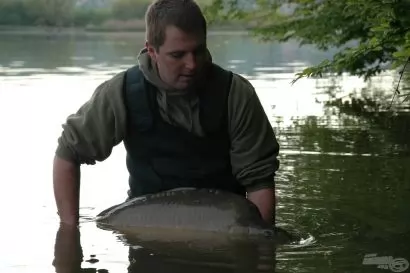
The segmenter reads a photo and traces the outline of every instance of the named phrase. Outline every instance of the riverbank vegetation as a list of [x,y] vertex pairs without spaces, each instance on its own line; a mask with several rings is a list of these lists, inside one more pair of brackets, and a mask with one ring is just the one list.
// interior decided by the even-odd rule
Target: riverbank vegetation
[[[237,0],[213,0],[212,5],[206,7],[206,13],[209,21],[217,20],[222,21],[238,20],[252,26],[252,33],[266,42],[271,41],[285,42],[289,40],[297,40],[302,45],[311,44],[322,50],[334,48],[339,50],[331,59],[327,59],[314,66],[308,67],[296,75],[295,81],[303,77],[320,77],[324,74],[340,75],[346,73],[362,77],[366,80],[388,69],[397,69],[399,83],[402,77],[410,66],[406,64],[410,61],[410,18],[408,14],[410,7],[410,1],[404,0],[341,0],[335,1],[299,0],[253,1],[252,4]],[[398,83],[393,94],[409,99],[409,94],[401,94]]]
[[[259,0],[250,1],[232,0],[196,0],[202,7],[211,26],[232,29],[247,29],[257,37],[267,42],[274,41],[285,42],[289,40],[297,40],[302,45],[311,44],[322,50],[339,49],[332,59],[323,60],[316,65],[308,67],[296,75],[295,81],[303,77],[320,77],[324,74],[340,75],[346,73],[362,77],[366,80],[388,69],[398,69],[398,83],[393,94],[408,99],[409,95],[400,93],[400,82],[409,65],[410,57],[410,18],[407,13],[410,8],[410,1],[404,0],[341,0],[337,1],[297,0],[277,0],[273,1]],[[0,0],[0,26],[34,26],[63,28],[72,27],[95,31],[130,30],[144,30],[144,14],[151,0],[111,0],[109,5],[91,8],[79,5],[77,0]]]
[[[81,5],[79,1],[75,0],[0,0],[0,26],[26,27],[30,26],[66,28],[71,27],[96,30],[142,30],[145,28],[144,21],[144,17],[147,7],[153,1],[149,0],[113,0],[100,7]],[[198,4],[200,4],[202,8],[206,5],[210,4],[212,0],[197,0]],[[225,22],[225,25],[231,25],[231,22]]]

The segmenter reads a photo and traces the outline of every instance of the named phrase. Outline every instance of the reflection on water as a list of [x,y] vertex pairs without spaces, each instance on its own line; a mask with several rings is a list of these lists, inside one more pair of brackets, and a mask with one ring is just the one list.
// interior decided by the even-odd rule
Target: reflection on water
[[[275,272],[275,246],[268,244],[258,244],[248,241],[234,241],[221,243],[211,242],[194,242],[188,246],[171,242],[160,242],[144,240],[140,241],[135,238],[128,241],[128,263],[126,271],[121,271],[130,273],[143,272],[209,272]],[[61,226],[57,232],[54,253],[53,265],[57,273],[66,272],[98,272],[103,272],[109,270],[91,266],[100,261],[95,255],[91,255],[89,259],[84,256],[81,244],[80,229]],[[82,266],[83,261],[89,264],[88,266]],[[213,244],[213,248],[208,247]]]
[[[0,272],[72,272],[174,272],[356,272],[380,272],[376,265],[363,265],[364,256],[371,253],[410,260],[410,202],[409,114],[405,103],[392,114],[385,111],[390,102],[390,92],[397,78],[394,73],[386,73],[377,78],[369,85],[354,77],[344,76],[338,79],[304,79],[290,85],[295,72],[332,54],[318,52],[311,48],[300,49],[294,44],[259,44],[244,35],[210,35],[209,42],[214,61],[242,74],[251,80],[274,127],[281,147],[280,159],[281,166],[276,178],[278,196],[277,222],[279,226],[312,235],[315,240],[300,246],[235,245],[213,249],[212,255],[199,254],[188,259],[178,251],[164,251],[160,254],[149,248],[129,247],[113,234],[96,228],[90,219],[103,209],[126,198],[127,178],[123,145],[118,145],[109,159],[94,166],[85,166],[82,171],[81,220],[80,233],[58,229],[51,184],[51,165],[57,138],[65,118],[89,98],[97,85],[135,62],[135,58],[143,42],[143,34],[80,34],[51,37],[43,35],[0,35],[0,122],[2,126],[0,137],[0,181],[2,188],[0,196],[3,223],[0,235]],[[354,99],[348,95],[356,90]]]

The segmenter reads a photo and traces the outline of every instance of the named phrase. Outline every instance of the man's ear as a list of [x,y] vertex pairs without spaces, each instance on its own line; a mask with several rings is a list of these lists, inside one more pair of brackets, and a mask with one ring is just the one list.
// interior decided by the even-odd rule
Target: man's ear
[[156,61],[156,55],[155,48],[146,41],[145,44],[146,49],[147,47],[147,52],[152,60],[155,61]]

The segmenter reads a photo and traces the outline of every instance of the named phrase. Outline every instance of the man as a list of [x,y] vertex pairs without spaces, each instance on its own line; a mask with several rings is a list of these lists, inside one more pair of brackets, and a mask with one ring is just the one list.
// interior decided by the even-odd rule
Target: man
[[192,186],[218,188],[246,195],[255,204],[266,221],[271,221],[275,210],[274,175],[279,165],[277,157],[279,148],[272,128],[251,84],[241,76],[223,69],[213,63],[206,42],[207,27],[203,14],[194,0],[158,0],[151,4],[146,13],[147,35],[146,45],[138,57],[139,65],[117,75],[98,86],[93,95],[76,113],[68,117],[62,132],[54,161],[53,176],[54,193],[61,222],[70,225],[78,225],[80,172],[80,164],[94,164],[107,158],[115,145],[123,142],[127,151],[127,165],[130,175],[129,197],[180,187]]

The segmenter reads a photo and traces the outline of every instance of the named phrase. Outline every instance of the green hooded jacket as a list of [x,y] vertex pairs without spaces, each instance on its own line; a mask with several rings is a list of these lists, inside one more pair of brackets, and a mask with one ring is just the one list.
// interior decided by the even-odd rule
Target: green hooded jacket
[[[231,143],[230,155],[233,175],[249,192],[264,188],[274,188],[274,176],[279,167],[279,162],[278,158],[279,146],[271,125],[260,102],[255,90],[248,80],[234,72],[228,102],[228,127]],[[123,91],[123,83],[125,71],[115,75],[98,86],[89,100],[82,105],[75,114],[69,115],[64,125],[62,133],[58,140],[56,155],[64,159],[80,164],[93,164],[97,161],[102,161],[108,158],[114,147],[122,142],[127,133],[127,115],[124,102]],[[164,121],[176,126],[179,126],[201,137],[204,133],[199,120],[198,98],[194,92],[180,92],[169,89],[161,80],[146,51],[142,50],[138,58],[140,68],[147,80],[158,88],[157,99],[160,114]]]

